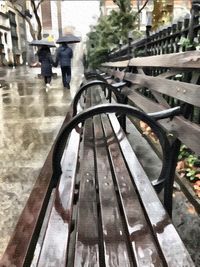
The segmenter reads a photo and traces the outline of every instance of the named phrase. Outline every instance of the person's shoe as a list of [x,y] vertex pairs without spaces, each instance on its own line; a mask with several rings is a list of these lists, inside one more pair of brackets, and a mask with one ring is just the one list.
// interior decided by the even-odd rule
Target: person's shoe
[[47,88],[50,88],[51,86],[48,82],[46,85]]
[[71,84],[67,83],[66,88],[69,89],[70,89],[70,85]]

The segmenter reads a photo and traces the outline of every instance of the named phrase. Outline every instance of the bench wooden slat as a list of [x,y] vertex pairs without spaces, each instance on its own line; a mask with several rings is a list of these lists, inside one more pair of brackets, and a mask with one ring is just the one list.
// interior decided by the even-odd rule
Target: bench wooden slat
[[[159,104],[161,104],[166,108],[170,108],[170,106],[164,98],[161,93],[154,90],[151,90],[151,92]],[[144,71],[142,70],[144,69],[138,68],[138,73],[144,75],[145,75]],[[157,77],[161,77],[163,78],[162,76],[158,75]],[[167,77],[164,77],[164,79],[165,78]]]
[[85,266],[99,266],[99,246],[98,225],[98,221],[96,195],[95,175],[93,142],[92,125],[92,120],[90,119],[85,122],[84,129],[85,129],[84,136],[84,151],[82,163],[80,167],[82,172],[80,183],[80,191],[78,208],[77,227],[76,241],[75,256],[75,266],[80,266],[84,263]]
[[121,149],[130,171],[134,180],[135,185],[140,196],[141,201],[143,204],[144,209],[147,215],[156,239],[161,249],[166,263],[168,267],[189,266],[195,266],[191,259],[188,252],[185,247],[173,225],[168,215],[160,201],[149,180],[139,162],[128,141],[125,137],[121,130],[116,118],[113,114],[109,114],[110,119],[114,130],[117,136],[118,136],[120,132],[120,139],[119,141]]
[[125,77],[125,81],[126,79],[134,84],[141,85],[141,87],[146,87],[150,89],[150,90],[154,90],[160,93],[165,94],[167,95],[199,107],[200,107],[200,86],[183,82],[179,82],[162,78],[157,77],[153,77],[145,75],[129,73],[126,73]]
[[55,197],[55,187],[52,191],[50,199],[48,205],[45,215],[43,223],[41,228],[39,237],[37,243],[34,253],[34,255],[33,259],[31,263],[31,267],[36,267],[38,262],[39,256],[41,252],[41,250],[45,236],[45,234],[48,224],[52,208]]
[[92,119],[88,119],[84,124],[83,143],[83,152],[82,159],[80,163],[81,176],[80,183],[80,188],[78,208],[76,241],[75,250],[75,266],[83,266],[99,266],[99,245],[98,226],[97,203],[96,189],[95,178],[94,153],[93,127]]
[[49,222],[39,260],[38,267],[44,267],[55,266],[64,267],[66,263],[66,258],[67,252],[68,242],[70,231],[72,210],[73,198],[74,193],[75,175],[78,157],[78,150],[79,146],[80,136],[74,129],[71,134],[67,148],[64,153],[62,160],[63,163],[62,168],[63,172],[60,179],[59,185],[56,189],[55,199],[54,203],[50,217]]
[[[185,145],[189,147],[195,152],[200,155],[200,144],[199,140],[200,136],[200,126],[187,120],[181,116],[176,116],[178,117],[174,117],[172,121],[168,120],[162,120],[158,122],[166,128],[169,132],[173,133],[178,136],[178,137]],[[158,104],[143,96],[137,92],[136,91],[132,91],[128,96],[129,101],[135,105],[137,107],[147,113],[159,111],[164,110],[165,108]]]
[[[107,151],[105,145],[105,139],[101,123],[100,115],[93,117],[94,126],[95,146],[96,172],[98,182],[100,206],[101,218],[102,229],[100,229],[102,237],[104,259],[100,259],[105,262],[105,266],[131,266],[130,256],[127,247],[127,237],[126,237],[121,219],[119,208],[116,196],[115,188],[113,183],[112,176]],[[101,98],[94,89],[92,93],[92,104],[94,105],[97,103],[101,102]]]
[[[156,266],[162,266],[162,262],[161,258],[159,254],[158,248],[153,237],[149,226],[143,213],[143,210],[139,201],[128,171],[124,161],[116,138],[112,134],[113,131],[109,122],[107,116],[102,116],[103,125],[104,129],[107,139],[107,144],[117,184],[119,189],[119,193],[121,201],[125,220],[126,220],[127,230],[129,234],[129,239],[132,246],[133,253],[137,263],[137,266],[146,267],[150,267],[153,263]],[[143,252],[141,255],[141,249]]]
[[200,51],[186,51],[188,52],[173,53],[169,54],[144,57],[132,58],[129,63],[129,66],[133,66],[138,67],[138,66],[143,67],[160,67],[167,68],[165,67],[172,68],[200,68]]
[[126,237],[121,219],[119,208],[117,200],[111,172],[106,149],[104,146],[104,138],[99,115],[94,117],[95,140],[97,176],[99,185],[99,191],[100,205],[102,224],[102,231],[104,248],[105,262],[105,266],[115,266],[117,263],[117,266],[131,266],[129,258],[129,254],[127,248],[127,242]]
[[102,66],[107,67],[127,67],[129,64],[129,60],[125,60],[123,61],[110,62],[106,62],[102,64]]

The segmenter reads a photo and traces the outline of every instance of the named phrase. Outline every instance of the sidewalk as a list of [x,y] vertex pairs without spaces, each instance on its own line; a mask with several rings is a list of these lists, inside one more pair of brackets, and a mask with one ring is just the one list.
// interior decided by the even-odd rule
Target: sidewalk
[[0,258],[4,251],[20,214],[23,208],[46,157],[60,128],[66,113],[68,107],[75,93],[81,82],[83,69],[75,65],[72,69],[72,81],[70,90],[63,89],[61,76],[59,67],[52,70],[57,73],[58,77],[52,80],[52,86],[47,92],[42,79],[37,79],[40,72],[40,68],[19,67],[15,69],[0,69],[0,78],[1,82],[0,91],[1,96],[0,107],[0,219]]

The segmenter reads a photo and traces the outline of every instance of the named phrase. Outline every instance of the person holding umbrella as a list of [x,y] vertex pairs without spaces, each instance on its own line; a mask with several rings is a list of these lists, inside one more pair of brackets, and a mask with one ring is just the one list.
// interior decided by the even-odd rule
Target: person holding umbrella
[[64,88],[70,89],[71,73],[71,60],[73,56],[73,52],[71,48],[67,45],[70,43],[75,43],[80,42],[80,39],[77,37],[71,34],[66,34],[68,35],[59,38],[56,43],[58,43],[62,45],[58,48],[56,56],[56,60],[55,65],[57,66],[59,62],[60,64],[62,76],[62,80]]
[[50,48],[47,46],[43,46],[39,49],[38,54],[39,61],[41,64],[41,74],[44,78],[44,83],[45,81],[46,88],[50,88],[50,85],[53,73],[52,72],[52,66],[54,63],[51,55]]
[[45,82],[47,88],[51,87],[50,86],[51,79],[53,74],[52,71],[52,65],[54,65],[50,50],[50,47],[55,47],[55,46],[54,42],[51,42],[47,40],[32,40],[29,44],[30,46],[34,46],[39,47],[39,49],[37,53],[39,61],[41,64],[41,74],[44,78],[44,82]]
[[58,48],[56,56],[56,60],[55,65],[57,66],[59,61],[60,64],[62,76],[62,80],[64,88],[70,89],[71,73],[71,60],[73,56],[73,52],[71,48],[66,44],[68,43],[62,43],[60,47]]

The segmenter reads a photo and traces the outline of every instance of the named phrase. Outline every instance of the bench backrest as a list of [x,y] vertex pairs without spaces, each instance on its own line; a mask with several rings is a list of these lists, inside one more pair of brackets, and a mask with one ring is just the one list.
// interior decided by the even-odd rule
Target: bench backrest
[[128,69],[123,79],[131,83],[131,87],[125,91],[128,97],[129,101],[139,108],[146,112],[153,112],[162,110],[172,106],[182,105],[183,116],[176,117],[170,121],[163,120],[161,123],[168,131],[174,134],[186,145],[199,155],[200,153],[200,145],[199,141],[200,133],[200,128],[199,124],[200,120],[200,88],[199,81],[200,55],[200,51],[188,51],[190,52],[185,52],[145,57],[133,58],[128,61],[109,62],[103,64],[103,68],[123,68],[126,66]]

